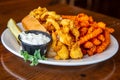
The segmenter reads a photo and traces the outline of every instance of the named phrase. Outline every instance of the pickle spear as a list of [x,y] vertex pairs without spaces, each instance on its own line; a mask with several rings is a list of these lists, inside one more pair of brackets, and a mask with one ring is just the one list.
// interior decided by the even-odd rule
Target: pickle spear
[[15,37],[19,43],[18,35],[22,32],[21,31],[17,25],[16,24],[15,20],[14,20],[11,18],[10,18],[7,24],[7,26],[8,28]]

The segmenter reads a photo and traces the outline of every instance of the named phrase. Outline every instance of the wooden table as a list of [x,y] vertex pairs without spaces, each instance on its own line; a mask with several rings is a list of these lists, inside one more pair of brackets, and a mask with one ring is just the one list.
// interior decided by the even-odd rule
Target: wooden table
[[[25,63],[24,60],[16,56],[10,52],[2,45],[1,40],[0,42],[0,80],[17,80],[15,79],[22,80],[30,79],[33,80],[120,80],[120,50],[118,50],[117,54],[108,60],[105,61],[100,63],[90,65],[82,66],[73,66],[69,67],[65,66],[53,66],[49,65],[41,64],[38,65],[33,67],[29,66],[29,63]],[[38,6],[47,7],[49,11],[50,10],[53,10],[60,14],[73,14],[71,15],[77,14],[80,12],[86,13],[89,15],[93,16],[93,18],[97,21],[102,21],[106,23],[109,27],[113,27],[115,29],[115,33],[114,31],[113,35],[118,41],[120,44],[120,20],[118,19],[107,16],[97,13],[86,10],[84,10],[84,9],[66,5],[51,5],[53,6],[43,4],[40,0],[23,0],[19,1],[15,0],[11,0],[11,3],[10,1],[6,1],[6,4],[4,1],[0,2],[0,36],[2,33],[6,28],[6,26],[8,19],[12,17],[14,19],[18,22],[20,22],[22,18],[28,14],[31,10],[38,7]]]

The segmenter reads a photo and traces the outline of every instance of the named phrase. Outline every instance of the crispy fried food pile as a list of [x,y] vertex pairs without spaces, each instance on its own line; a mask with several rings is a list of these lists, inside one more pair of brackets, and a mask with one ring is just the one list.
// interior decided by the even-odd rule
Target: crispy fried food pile
[[52,37],[52,41],[53,39],[51,47],[50,52],[48,52],[48,56],[50,57],[52,56],[57,60],[63,59],[62,60],[73,58],[71,59],[78,59],[83,57],[83,54],[80,47],[79,41],[80,33],[77,27],[75,27],[74,21],[70,19],[62,19],[62,16],[57,14],[53,11],[49,11],[45,8],[44,8],[38,7],[40,8],[35,9],[32,11],[31,11],[29,15],[37,19],[45,28],[50,34]]
[[65,15],[61,15],[55,14],[57,13],[53,11],[49,11],[45,8],[43,8],[39,7],[39,8],[32,10],[29,14],[29,16],[33,17],[40,22],[41,25],[49,32],[52,37],[52,44],[50,49],[48,53],[48,57],[53,57],[57,60],[75,59],[79,59],[83,57],[83,56],[87,54],[91,56],[92,55],[103,52],[109,45],[110,43],[110,34],[114,32],[114,29],[112,28],[108,28],[105,23],[101,22],[98,22],[94,21],[92,17],[85,14],[81,13],[75,16]]
[[82,49],[82,52],[85,54],[91,55],[90,56],[94,54],[103,52],[108,46],[110,43],[110,34],[114,32],[114,29],[112,28],[108,28],[105,23],[101,22],[98,22],[94,21],[92,17],[82,13],[81,13],[76,16],[63,15],[62,18],[65,19],[69,19],[74,20],[75,28],[76,26],[79,30],[80,34],[79,40],[79,43]]

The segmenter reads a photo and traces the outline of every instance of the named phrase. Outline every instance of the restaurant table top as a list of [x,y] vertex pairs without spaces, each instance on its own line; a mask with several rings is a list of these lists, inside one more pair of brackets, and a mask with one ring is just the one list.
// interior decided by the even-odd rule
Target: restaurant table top
[[[0,39],[0,80],[28,80],[26,79],[31,80],[120,80],[120,52],[119,48],[115,55],[111,57],[111,58],[101,62],[93,64],[87,65],[69,66],[62,66],[54,65],[42,64],[40,63],[36,66],[32,66],[32,68],[29,64],[29,62],[26,62],[21,58],[13,54],[3,46],[3,45]],[[99,21],[105,22],[107,25],[107,26],[111,27],[115,29],[115,32],[113,33],[112,34],[117,41],[119,46],[120,40],[120,20],[116,18],[112,17],[102,14],[94,12],[78,7],[68,5],[64,4],[51,5],[47,5],[47,3],[44,4],[38,0],[24,0],[18,1],[13,0],[13,1],[0,2],[0,36],[7,27],[7,21],[11,18],[12,18],[17,22],[21,22],[22,19],[33,9],[37,8],[38,6],[45,7],[49,10],[56,11],[56,13],[63,15],[76,15],[79,13],[84,13],[88,15],[93,17],[94,20]]]

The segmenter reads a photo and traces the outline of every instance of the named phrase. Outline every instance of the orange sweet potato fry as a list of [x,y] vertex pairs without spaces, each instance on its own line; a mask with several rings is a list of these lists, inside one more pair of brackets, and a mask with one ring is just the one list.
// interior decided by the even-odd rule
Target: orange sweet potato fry
[[84,36],[88,31],[88,28],[86,27],[82,27],[80,30],[80,36]]
[[114,30],[115,29],[106,27],[106,30],[111,33],[115,32],[114,31]]
[[99,53],[103,52],[108,46],[110,43],[110,33],[106,30],[104,34],[105,34],[105,39],[104,43],[103,41],[101,45],[97,47],[96,52]]
[[106,27],[106,24],[102,22],[99,22],[97,23],[98,27],[99,27],[103,29],[107,28]]
[[84,36],[80,38],[79,43],[80,44],[82,44],[91,39],[97,36],[104,31],[100,28],[99,28],[95,30],[89,34],[87,34]]
[[68,19],[75,20],[76,16],[66,15],[62,15],[63,20],[64,19]]
[[95,38],[93,39],[92,40],[93,44],[97,46],[101,44],[101,41],[99,39]]
[[105,42],[105,38],[103,34],[100,34],[100,36],[99,34],[97,38],[103,42],[104,40]]
[[96,46],[94,46],[88,50],[87,51],[88,55],[91,56],[94,54],[95,54],[96,48]]
[[86,42],[85,42],[83,46],[85,47],[83,48],[92,48],[94,46],[92,42],[88,41]]

